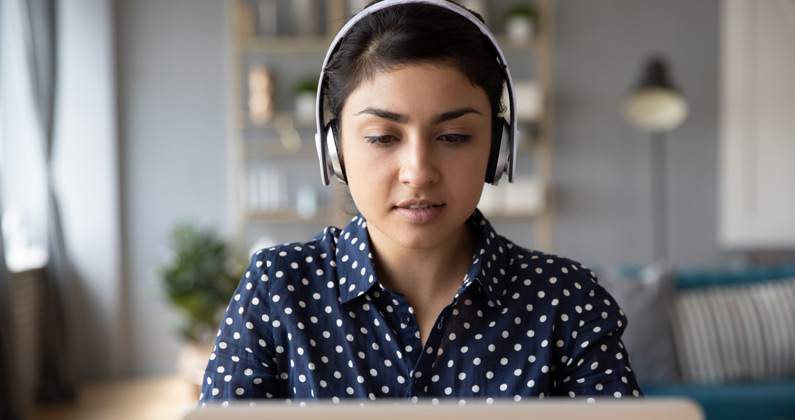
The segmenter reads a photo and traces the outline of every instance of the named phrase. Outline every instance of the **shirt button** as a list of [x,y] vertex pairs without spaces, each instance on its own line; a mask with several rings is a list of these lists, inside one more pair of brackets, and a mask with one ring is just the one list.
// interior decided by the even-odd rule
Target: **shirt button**
[[425,384],[425,380],[422,378],[417,378],[416,380],[415,378],[414,384],[415,388],[424,388]]
[[403,315],[401,318],[401,322],[404,324],[409,325],[411,322],[411,317],[408,315]]

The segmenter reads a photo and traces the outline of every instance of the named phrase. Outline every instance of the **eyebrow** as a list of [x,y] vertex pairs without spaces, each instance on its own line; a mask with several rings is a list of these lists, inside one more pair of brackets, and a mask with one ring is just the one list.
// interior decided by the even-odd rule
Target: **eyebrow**
[[[398,123],[403,124],[408,123],[408,117],[407,115],[372,107],[368,107],[354,115],[369,114]],[[467,114],[472,113],[482,115],[482,113],[470,107],[467,107],[443,113],[436,116],[432,119],[432,123],[436,124],[455,119]]]
[[460,109],[447,112],[440,114],[433,119],[433,123],[436,124],[455,119],[467,114],[472,113],[482,115],[480,112],[470,107]]
[[372,115],[398,123],[405,124],[408,120],[408,116],[401,114],[377,108],[369,107],[355,114],[356,115],[368,114]]

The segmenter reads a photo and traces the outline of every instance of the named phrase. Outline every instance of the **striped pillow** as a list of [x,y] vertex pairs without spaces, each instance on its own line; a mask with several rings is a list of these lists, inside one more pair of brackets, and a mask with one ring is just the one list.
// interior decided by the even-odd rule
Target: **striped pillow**
[[673,302],[671,314],[675,346],[682,378],[685,382],[705,384],[739,380],[753,380],[779,378],[795,376],[795,278],[746,284],[685,290],[679,293]]

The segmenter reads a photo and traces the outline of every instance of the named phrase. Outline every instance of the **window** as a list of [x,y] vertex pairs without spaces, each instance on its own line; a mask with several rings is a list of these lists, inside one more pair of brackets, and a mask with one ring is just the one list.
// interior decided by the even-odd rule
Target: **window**
[[18,271],[35,266],[40,266],[46,258],[47,219],[46,170],[41,138],[35,112],[28,61],[26,55],[23,29],[18,1],[3,1],[0,6],[0,73],[0,194],[2,207],[0,211],[5,248],[6,260],[11,271]]

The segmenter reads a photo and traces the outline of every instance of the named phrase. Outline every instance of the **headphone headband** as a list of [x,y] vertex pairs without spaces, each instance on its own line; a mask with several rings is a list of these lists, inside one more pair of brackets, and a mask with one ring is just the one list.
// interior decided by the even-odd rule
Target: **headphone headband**
[[324,185],[328,185],[332,174],[332,167],[329,156],[324,118],[324,87],[325,71],[331,58],[338,48],[342,40],[357,23],[374,13],[386,8],[408,4],[426,4],[441,7],[457,14],[465,18],[476,26],[484,36],[488,38],[498,55],[496,58],[504,73],[509,104],[509,124],[508,141],[509,155],[507,159],[507,166],[505,170],[508,174],[509,182],[513,182],[515,171],[515,160],[517,152],[517,127],[516,106],[511,75],[505,57],[494,36],[487,26],[465,8],[446,0],[384,0],[365,8],[354,16],[342,27],[333,40],[326,54],[319,78],[316,102],[316,129],[315,140],[320,163],[321,177]]

